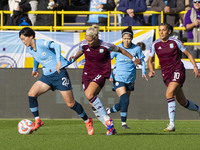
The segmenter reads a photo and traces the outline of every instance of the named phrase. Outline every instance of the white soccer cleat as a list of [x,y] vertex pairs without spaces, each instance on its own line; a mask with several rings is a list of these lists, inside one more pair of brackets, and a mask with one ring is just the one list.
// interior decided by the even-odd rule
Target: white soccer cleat
[[169,124],[167,127],[168,128],[162,129],[166,132],[174,132],[175,130],[175,126]]
[[110,108],[109,109],[107,106],[106,111],[108,115],[112,112],[110,112]]

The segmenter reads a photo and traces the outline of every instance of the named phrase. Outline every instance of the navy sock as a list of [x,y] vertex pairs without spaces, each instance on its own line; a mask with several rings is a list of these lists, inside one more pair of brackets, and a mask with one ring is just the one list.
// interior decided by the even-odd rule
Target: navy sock
[[30,96],[28,97],[29,101],[29,106],[32,113],[34,117],[38,117],[39,116],[38,105],[37,97],[32,97]]
[[120,102],[121,106],[120,110],[121,114],[120,112],[121,117],[121,121],[124,122],[126,122],[127,116],[128,107],[129,103],[129,97],[127,93],[126,93],[120,96]]
[[88,118],[88,117],[84,110],[83,109],[83,108],[79,103],[75,101],[75,103],[73,107],[70,109],[72,109],[77,112],[77,113],[85,122]]
[[110,111],[112,113],[118,112],[119,111],[121,107],[120,103],[115,104],[112,108],[111,106]]

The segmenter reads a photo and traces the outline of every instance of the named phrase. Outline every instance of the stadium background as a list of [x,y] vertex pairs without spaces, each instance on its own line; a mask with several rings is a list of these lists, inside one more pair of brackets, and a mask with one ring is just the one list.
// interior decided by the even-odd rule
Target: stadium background
[[[18,37],[18,31],[1,31],[0,35],[5,38],[0,38],[0,112],[0,118],[32,118],[32,115],[29,109],[27,94],[31,86],[37,79],[35,79],[31,76],[31,72],[33,64],[33,60],[30,54],[26,50],[26,49]],[[137,69],[137,78],[135,86],[135,91],[131,95],[131,99],[128,116],[129,119],[168,119],[167,108],[167,103],[165,99],[165,93],[166,87],[162,81],[160,69],[156,70],[156,78],[151,79],[147,83],[141,76],[141,70]],[[66,106],[61,98],[60,94],[57,92],[49,92],[41,96],[39,99],[40,116],[43,118],[78,118],[76,114],[68,108]],[[74,54],[78,48],[77,43],[84,38],[84,33],[53,32],[36,32],[36,38],[40,38],[48,40],[52,40],[58,42],[62,47],[62,55],[68,57]],[[82,69],[84,62],[84,58],[80,58],[76,63],[70,66],[70,69],[68,69],[73,87],[74,95],[75,99],[82,104],[89,116],[95,117],[91,110],[90,106],[84,95],[82,88],[81,79]],[[197,104],[199,104],[198,81],[194,77],[191,70],[187,70],[187,79],[184,85],[183,89],[186,96]],[[110,107],[120,99],[113,93],[111,84],[108,80],[105,86],[99,96],[106,107]],[[154,30],[134,30],[135,35],[133,43],[136,43],[142,40],[146,45],[148,51],[153,40]],[[100,32],[100,38],[118,45],[121,41],[121,36],[120,32]],[[185,109],[178,105],[177,106],[177,112],[176,119],[199,119],[198,113],[194,113]],[[121,118],[117,112],[116,114],[112,114],[112,118]],[[40,75],[42,74],[42,70],[40,70]],[[111,65],[115,65],[113,61]]]

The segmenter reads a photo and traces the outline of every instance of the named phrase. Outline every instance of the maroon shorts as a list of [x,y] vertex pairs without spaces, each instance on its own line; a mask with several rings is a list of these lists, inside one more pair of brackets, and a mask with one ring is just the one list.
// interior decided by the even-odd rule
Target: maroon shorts
[[179,70],[174,72],[171,73],[171,75],[170,73],[166,79],[163,79],[166,86],[168,87],[169,83],[172,82],[178,82],[182,87],[185,80],[185,71],[181,70],[182,71]]
[[103,75],[98,74],[93,77],[89,77],[83,73],[82,78],[83,89],[86,90],[90,83],[90,82],[94,82],[98,84],[101,89],[104,85],[107,78],[108,77],[104,77]]

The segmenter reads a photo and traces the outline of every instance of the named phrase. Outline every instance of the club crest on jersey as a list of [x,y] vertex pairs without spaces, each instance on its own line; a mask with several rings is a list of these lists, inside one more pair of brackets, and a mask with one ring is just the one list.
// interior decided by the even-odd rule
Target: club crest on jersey
[[45,56],[47,54],[44,52],[42,52],[42,55]]
[[170,48],[174,48],[174,44],[172,42],[170,45]]
[[103,53],[104,51],[104,49],[99,49],[99,53]]
[[135,53],[132,53],[132,56],[135,56]]

